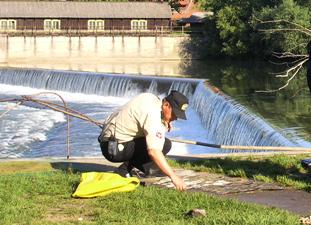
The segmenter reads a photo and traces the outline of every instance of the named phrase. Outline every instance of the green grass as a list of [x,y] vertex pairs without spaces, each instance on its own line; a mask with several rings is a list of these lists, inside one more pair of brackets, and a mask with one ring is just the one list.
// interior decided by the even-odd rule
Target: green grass
[[24,172],[43,171],[49,171],[53,168],[52,167],[50,162],[43,162],[37,161],[39,162],[33,161],[10,161],[6,162],[1,162],[0,165],[0,174],[7,174],[19,172]]
[[183,168],[206,172],[219,173],[234,177],[249,178],[265,182],[275,182],[284,186],[289,186],[294,188],[311,192],[311,177],[307,173],[307,172],[301,165],[300,160],[307,157],[306,155],[289,156],[285,155],[274,155],[276,156],[262,157],[233,157],[210,159],[191,161],[176,161],[170,160],[170,164],[178,168]]
[[[269,208],[252,204],[248,204],[217,197],[213,197],[203,193],[195,193],[187,192],[181,193],[174,190],[163,189],[155,187],[138,187],[135,191],[127,193],[119,193],[113,194],[103,197],[88,199],[73,199],[71,195],[79,183],[80,173],[67,173],[63,171],[47,171],[43,172],[38,172],[16,173],[0,175],[0,224],[4,225],[19,224],[131,224],[139,225],[152,224],[162,225],[205,224],[276,224],[289,225],[299,224],[299,217],[285,211],[274,208]],[[207,213],[207,217],[190,218],[184,215],[186,212],[195,208],[201,208],[205,209]]]

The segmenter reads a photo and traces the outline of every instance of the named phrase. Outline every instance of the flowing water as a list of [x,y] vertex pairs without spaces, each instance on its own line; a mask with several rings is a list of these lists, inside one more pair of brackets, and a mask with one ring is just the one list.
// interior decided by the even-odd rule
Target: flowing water
[[[176,122],[174,129],[168,136],[183,139],[189,139],[206,142],[236,145],[309,146],[307,142],[297,141],[302,139],[291,139],[281,132],[250,112],[244,107],[228,97],[216,93],[205,84],[205,79],[169,78],[146,76],[115,75],[100,73],[61,71],[36,69],[22,69],[2,68],[0,72],[0,95],[1,99],[16,97],[23,94],[31,94],[47,90],[56,91],[63,96],[68,103],[69,107],[79,111],[97,120],[102,120],[114,110],[139,93],[148,91],[163,97],[172,89],[181,91],[190,98],[190,108],[187,113],[189,120]],[[2,141],[1,150],[1,157],[43,157],[66,156],[66,125],[64,116],[60,113],[44,109],[31,103],[18,108],[2,118],[1,123],[2,132],[0,137]],[[71,156],[101,156],[96,139],[100,131],[98,127],[77,119],[73,119],[71,130]],[[171,154],[189,154],[221,152],[217,149],[209,149],[198,146],[188,146],[181,144],[174,144]],[[50,101],[58,101],[53,97],[45,97]],[[4,111],[7,105],[2,104],[0,110]]]
[[237,62],[219,60],[217,61],[208,61],[204,62],[198,61],[193,61],[190,65],[187,63],[183,64],[184,72],[198,78],[202,78],[209,79],[210,83],[216,86],[236,101],[248,108],[251,112],[272,124],[288,136],[299,141],[303,141],[311,142],[311,97],[307,85],[305,69],[301,71],[288,87],[280,91],[272,93],[260,93],[256,91],[275,89],[285,84],[287,78],[275,78],[275,74],[285,69],[270,63],[254,61],[243,61]]
[[[3,66],[0,70],[0,99],[36,93],[47,90],[58,91],[65,99],[71,107],[97,120],[102,120],[113,111],[125,103],[132,97],[142,92],[148,91],[163,97],[173,89],[181,91],[191,99],[190,109],[187,111],[188,121],[175,121],[173,130],[167,136],[183,139],[187,139],[218,144],[241,145],[303,146],[311,146],[311,98],[304,88],[306,87],[303,74],[284,91],[270,94],[259,93],[255,91],[274,88],[283,84],[269,73],[279,70],[266,63],[247,61],[242,62],[218,61],[183,61],[178,58],[178,43],[182,40],[171,38],[124,38],[119,37],[83,38],[46,37],[38,38],[26,38],[18,37],[6,39],[0,37],[0,62]],[[66,127],[65,118],[62,114],[31,103],[27,103],[14,109],[0,118],[0,158],[35,157],[66,157]],[[71,119],[71,156],[102,156],[96,139],[100,131],[98,127],[77,119]],[[171,154],[219,153],[221,150],[197,146],[174,143]],[[0,114],[14,105],[0,103]],[[221,89],[223,93],[214,93],[215,89],[206,84],[205,80]],[[53,96],[46,96],[46,100],[58,102]],[[9,68],[13,66],[31,69]],[[144,74],[157,76],[140,76]],[[41,67],[46,69],[32,69]],[[78,70],[79,72],[66,70]]]

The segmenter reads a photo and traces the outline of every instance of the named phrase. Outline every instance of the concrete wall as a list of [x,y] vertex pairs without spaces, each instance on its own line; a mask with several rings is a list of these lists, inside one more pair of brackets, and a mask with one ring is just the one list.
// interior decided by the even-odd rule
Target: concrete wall
[[186,37],[96,37],[35,37],[0,37],[0,65],[2,66],[55,69],[89,71],[119,73],[127,73],[151,75],[170,75],[168,76],[182,75],[179,66],[181,58],[179,53],[180,49],[180,44]]

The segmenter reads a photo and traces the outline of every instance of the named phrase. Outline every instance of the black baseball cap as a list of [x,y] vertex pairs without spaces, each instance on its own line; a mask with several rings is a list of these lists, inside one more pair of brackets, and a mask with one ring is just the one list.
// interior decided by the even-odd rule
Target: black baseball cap
[[174,90],[172,90],[169,95],[165,98],[170,104],[174,113],[176,116],[178,118],[186,120],[187,119],[186,117],[185,110],[187,109],[189,102],[187,97],[178,91]]

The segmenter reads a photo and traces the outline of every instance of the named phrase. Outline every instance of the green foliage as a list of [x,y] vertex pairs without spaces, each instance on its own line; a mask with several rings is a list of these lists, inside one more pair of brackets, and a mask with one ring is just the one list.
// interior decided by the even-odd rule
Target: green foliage
[[295,28],[291,25],[278,23],[278,24],[271,23],[263,25],[259,23],[257,19],[264,20],[279,20],[281,19],[296,23],[300,26],[307,28],[311,28],[310,21],[310,1],[302,0],[295,2],[292,0],[266,0],[262,1],[250,0],[199,0],[200,7],[204,10],[209,10],[214,12],[214,16],[207,18],[206,25],[204,31],[204,37],[202,41],[201,48],[197,48],[197,50],[205,53],[199,54],[203,57],[214,56],[225,56],[234,58],[250,56],[265,57],[269,56],[272,51],[289,51],[294,49],[294,53],[305,53],[305,43],[307,38],[306,35],[298,31],[290,32],[283,32],[263,33],[258,31],[259,28],[268,29]]
[[[200,0],[199,5],[205,10],[210,10],[214,12],[216,16],[207,18],[208,26],[206,26],[205,32],[206,39],[210,39],[209,43],[207,43],[207,50],[212,48],[208,46],[214,43],[219,43],[218,53],[214,55],[218,56],[240,57],[248,55],[255,55],[251,46],[255,38],[253,28],[249,22],[251,19],[253,11],[265,5],[275,5],[277,1],[261,1],[241,0],[243,1],[233,0],[228,1],[222,0],[219,1],[215,0],[208,1]],[[217,35],[210,36],[211,32],[217,33]],[[215,53],[210,51],[211,55]]]
[[221,53],[222,48],[222,44],[219,37],[219,33],[217,28],[216,27],[215,20],[206,20],[204,27],[205,27],[203,36],[197,36],[195,35],[186,40],[181,43],[181,51],[180,53],[183,58],[200,59],[210,57],[219,57],[224,54]]
[[[298,54],[306,54],[306,44],[310,38],[311,32],[309,36],[303,32],[305,28],[311,28],[311,10],[307,7],[301,6],[296,3],[292,0],[283,0],[282,4],[277,7],[263,7],[260,11],[255,13],[252,23],[255,29],[270,30],[272,31],[270,32],[259,33],[264,48],[267,54],[269,54],[273,51],[286,52],[286,51]],[[258,19],[262,21],[281,21],[274,23],[266,23],[262,24],[258,22]]]
[[248,48],[247,44],[249,27],[243,21],[243,14],[244,10],[242,7],[234,6],[226,6],[220,10],[217,14],[217,19],[216,26],[219,31],[219,37],[221,38],[223,47],[222,52],[226,55],[231,56],[247,54]]

